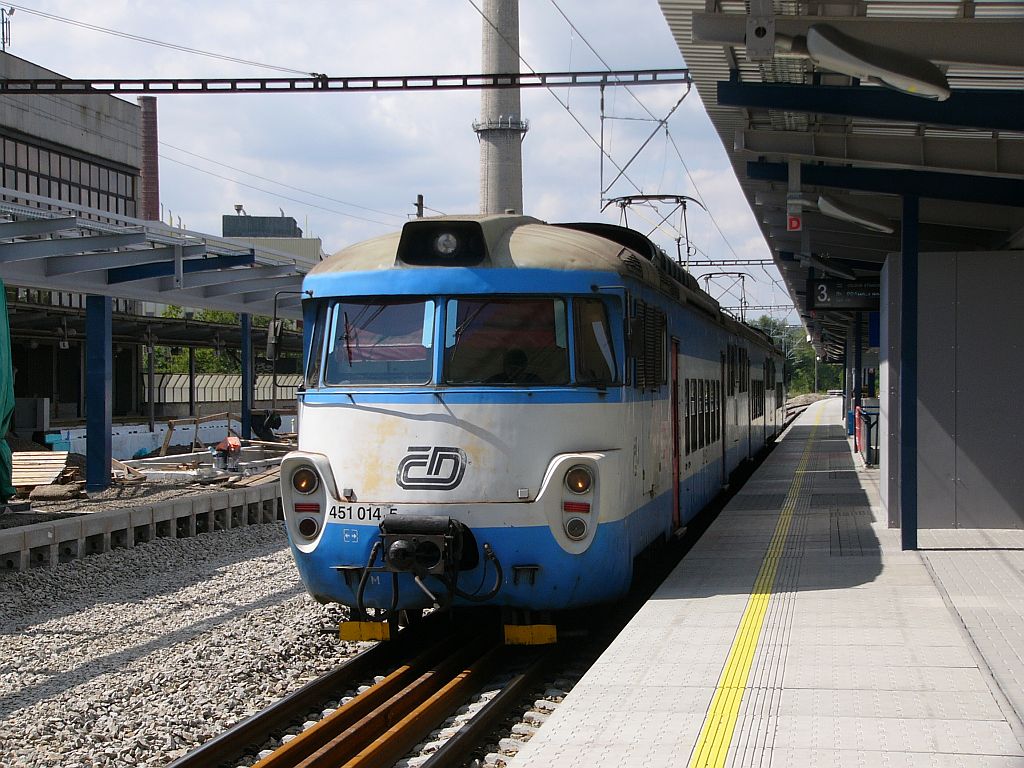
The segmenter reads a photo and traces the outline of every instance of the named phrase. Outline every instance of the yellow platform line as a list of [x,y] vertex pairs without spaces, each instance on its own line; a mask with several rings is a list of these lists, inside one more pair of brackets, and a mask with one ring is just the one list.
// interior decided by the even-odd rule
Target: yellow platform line
[[689,768],[718,768],[724,766],[755,656],[759,639],[771,597],[780,558],[783,553],[788,533],[821,416],[819,410],[781,510],[774,533],[768,547],[740,622],[739,626],[689,762]]

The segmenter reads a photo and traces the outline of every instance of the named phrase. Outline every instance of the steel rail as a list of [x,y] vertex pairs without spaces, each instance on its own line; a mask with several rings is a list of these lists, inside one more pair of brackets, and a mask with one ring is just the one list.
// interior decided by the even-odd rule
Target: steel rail
[[391,764],[404,754],[459,705],[469,688],[477,683],[478,678],[492,668],[499,653],[504,650],[495,641],[479,634],[460,640],[444,638],[408,664],[404,665],[256,764],[254,768],[333,768],[339,766],[383,766]]
[[371,728],[379,716],[393,716],[414,706],[412,702],[406,702],[402,699],[422,687],[429,686],[432,679],[436,679],[438,662],[454,664],[463,660],[458,655],[453,662],[450,650],[451,638],[445,638],[436,643],[407,664],[403,665],[335,711],[259,762],[259,768],[280,768],[302,764],[311,758],[321,761],[327,758],[337,759],[341,742],[347,739],[349,748],[354,744],[360,747],[374,738]]
[[238,757],[253,745],[262,743],[274,732],[285,728],[308,712],[310,700],[327,700],[335,691],[347,689],[393,658],[394,651],[385,644],[379,644],[361,652],[330,672],[312,681],[201,745],[171,763],[169,768],[207,768]]
[[[499,644],[493,646],[470,666],[457,674],[439,690],[412,711],[374,742],[345,764],[345,768],[387,768],[392,765],[439,725],[480,685],[493,673],[507,649]],[[328,768],[319,765],[301,768]]]
[[413,646],[430,641],[438,636],[447,637],[450,630],[442,621],[428,619],[415,629],[402,630],[394,641],[375,645],[348,659],[334,669],[275,702],[263,710],[243,720],[174,761],[167,768],[206,768],[233,760],[265,741],[275,732],[281,731],[303,718],[310,710],[311,702],[322,702],[359,683],[383,667],[396,662]]
[[511,678],[497,695],[493,698],[420,766],[420,768],[451,768],[463,764],[472,751],[495,726],[522,698],[546,670],[558,651],[557,646],[545,650],[533,661],[527,669]]

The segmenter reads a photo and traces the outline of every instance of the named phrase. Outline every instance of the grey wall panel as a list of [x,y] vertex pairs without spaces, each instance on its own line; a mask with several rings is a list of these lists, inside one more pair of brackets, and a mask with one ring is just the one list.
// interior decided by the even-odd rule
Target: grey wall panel
[[920,255],[918,301],[919,311],[918,336],[918,521],[921,528],[950,528],[956,525],[955,496],[953,492],[956,461],[956,383],[955,374],[957,311],[956,294],[957,280],[956,255],[952,253],[929,253]]
[[899,469],[898,436],[899,414],[898,402],[899,356],[900,277],[901,271],[900,254],[896,253],[887,257],[880,275],[880,300],[881,313],[880,336],[880,383],[879,396],[880,414],[879,418],[880,440],[880,492],[881,502],[887,514],[888,526],[892,528],[898,527],[900,516],[898,475]]
[[1024,475],[1021,440],[1024,435],[1024,418],[1018,395],[1024,375],[1024,358],[1020,336],[1024,323],[1024,304],[1020,297],[1020,288],[1024,283],[1024,252],[999,252],[976,254],[957,254],[958,305],[956,335],[956,436],[956,515],[958,527],[1005,528],[1024,528]]
[[[86,96],[18,95],[0,97],[0,124],[16,131],[135,168],[140,167],[140,109],[136,104],[108,94]],[[0,75],[7,79],[58,78],[63,76],[10,54],[0,52]]]

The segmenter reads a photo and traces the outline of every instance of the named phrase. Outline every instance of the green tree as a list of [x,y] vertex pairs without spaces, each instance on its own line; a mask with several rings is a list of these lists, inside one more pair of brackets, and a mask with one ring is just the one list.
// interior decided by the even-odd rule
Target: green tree
[[766,332],[785,355],[787,388],[790,396],[807,393],[814,391],[815,375],[815,365],[817,361],[818,392],[841,387],[842,369],[839,365],[824,363],[816,360],[816,352],[806,338],[806,332],[802,326],[787,326],[783,323],[768,316],[764,315],[751,322],[752,325]]
[[[197,374],[221,373],[226,374],[239,374],[241,370],[241,362],[236,350],[217,349],[216,346],[196,348],[195,354]],[[177,353],[173,353],[171,348],[157,345],[154,349],[154,363],[156,372],[188,374],[188,349],[180,349]],[[201,322],[220,324],[233,329],[238,327],[240,321],[237,313],[217,310],[199,310],[194,315],[194,319]],[[182,307],[174,305],[168,305],[163,312],[163,317],[184,318],[184,312]],[[143,351],[143,370],[147,369],[148,364],[147,353]]]

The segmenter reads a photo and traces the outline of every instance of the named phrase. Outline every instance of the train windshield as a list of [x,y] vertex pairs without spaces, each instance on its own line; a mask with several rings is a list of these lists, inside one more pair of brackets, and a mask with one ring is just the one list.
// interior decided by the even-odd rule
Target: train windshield
[[426,384],[432,379],[435,304],[433,300],[392,301],[388,300],[361,300],[357,301],[337,301],[329,309],[327,319],[329,326],[323,381],[326,386],[357,384],[383,385],[388,384]]
[[449,384],[540,385],[560,385],[569,383],[569,363],[566,302],[557,298],[461,298],[447,301],[444,358],[444,382]]

